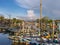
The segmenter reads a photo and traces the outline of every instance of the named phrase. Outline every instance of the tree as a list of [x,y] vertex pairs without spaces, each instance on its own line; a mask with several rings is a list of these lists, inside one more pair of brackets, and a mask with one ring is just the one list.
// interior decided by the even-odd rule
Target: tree
[[15,18],[12,19],[13,23],[16,23],[17,19]]
[[[50,24],[52,24],[52,19],[48,19],[50,18],[46,16],[44,17],[41,19],[40,18],[40,23],[41,25],[40,26],[42,30],[46,30],[47,28],[48,23],[50,28],[51,28],[51,26]],[[35,20],[39,23],[39,19]]]
[[37,19],[36,22],[39,23],[39,20],[41,19]]
[[4,24],[4,16],[0,16],[0,23],[3,24]]
[[17,19],[17,23],[22,23],[24,21],[22,20]]
[[4,19],[4,17],[2,16],[0,16],[0,20],[3,21]]

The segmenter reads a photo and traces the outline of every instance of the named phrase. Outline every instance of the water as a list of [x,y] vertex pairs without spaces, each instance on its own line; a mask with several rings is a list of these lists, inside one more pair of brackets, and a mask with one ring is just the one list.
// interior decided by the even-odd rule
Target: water
[[[8,38],[9,35],[7,34],[0,33],[0,45],[21,45],[19,44],[12,44],[12,41],[9,39]],[[60,44],[54,44],[56,43],[52,44],[47,43],[43,43],[40,45],[60,45]]]
[[0,33],[0,45],[11,45],[12,43],[12,41],[8,39],[8,34],[6,34]]

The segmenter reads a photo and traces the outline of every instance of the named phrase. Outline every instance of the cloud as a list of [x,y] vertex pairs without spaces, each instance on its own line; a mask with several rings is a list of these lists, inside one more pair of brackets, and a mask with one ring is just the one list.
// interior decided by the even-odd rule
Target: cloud
[[[17,19],[21,19],[26,21],[31,21],[31,18],[28,17],[26,17],[27,16],[23,17],[23,16],[18,16],[18,17],[16,17]],[[32,19],[32,20],[36,20],[36,19]],[[20,17],[18,18],[18,17]]]
[[39,17],[36,16],[34,11],[32,10],[27,10],[27,16],[19,16],[18,15],[19,19],[28,20],[35,20]]
[[[42,15],[45,16],[45,15],[51,18],[55,18],[55,19],[59,18],[60,20],[60,0],[42,0]],[[23,7],[21,8],[32,9],[38,9],[39,11],[40,7],[40,0],[15,0],[18,6]],[[33,17],[35,15],[28,15]],[[28,12],[29,12],[29,11],[28,10]]]
[[39,9],[40,7],[40,0],[15,0],[17,4],[18,5],[23,8],[30,9]]
[[34,10],[39,10],[40,8],[40,0],[15,0],[16,4],[21,7],[27,9],[28,9],[27,12],[27,17],[22,18],[24,17],[22,17],[20,18],[31,20],[35,20],[37,18],[35,13]]
[[49,16],[51,19],[51,17],[56,19],[59,18],[60,18],[60,0],[43,0],[42,4],[43,2],[43,14]]
[[29,17],[31,19],[35,19],[36,17],[36,16],[33,10],[27,10],[27,17]]
[[53,14],[59,16],[60,14],[60,10],[53,10],[53,12],[52,10]]

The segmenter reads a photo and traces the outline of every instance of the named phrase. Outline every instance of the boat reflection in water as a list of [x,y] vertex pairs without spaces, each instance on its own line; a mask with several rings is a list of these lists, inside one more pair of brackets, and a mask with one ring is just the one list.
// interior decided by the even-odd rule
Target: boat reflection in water
[[8,38],[9,34],[0,33],[0,45],[20,45],[20,43],[13,43],[12,40],[11,40]]
[[6,34],[0,33],[0,45],[11,45],[12,43],[12,41],[8,39],[8,34]]

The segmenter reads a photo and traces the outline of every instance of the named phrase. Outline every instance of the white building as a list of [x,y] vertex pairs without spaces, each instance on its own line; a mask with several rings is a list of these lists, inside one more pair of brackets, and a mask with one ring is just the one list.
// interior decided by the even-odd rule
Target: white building
[[60,23],[57,23],[59,31],[60,31]]

